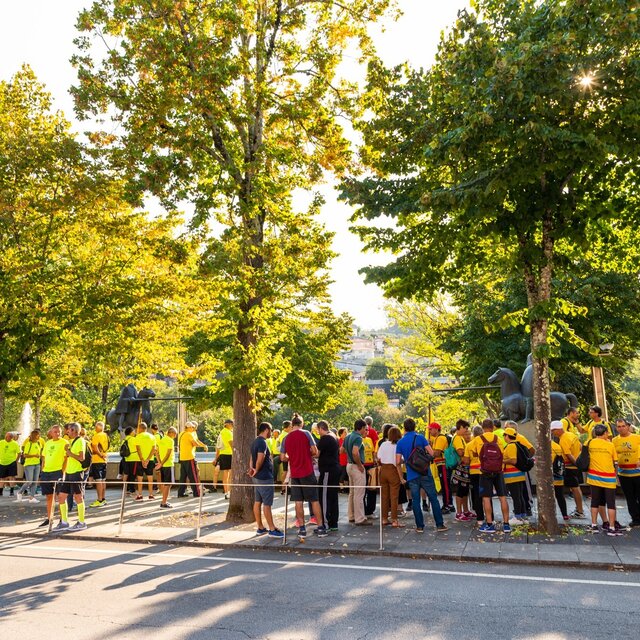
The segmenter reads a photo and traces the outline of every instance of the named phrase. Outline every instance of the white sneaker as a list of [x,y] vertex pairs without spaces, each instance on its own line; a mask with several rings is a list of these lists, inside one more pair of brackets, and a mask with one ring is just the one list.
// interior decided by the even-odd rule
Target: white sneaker
[[16,502],[22,502],[23,498],[21,493],[18,492],[16,495],[15,503]]
[[509,525],[513,526],[522,525],[525,523],[524,521],[518,518],[514,517],[513,517],[509,519]]
[[34,497],[30,497],[28,501],[28,502],[33,504],[38,503],[39,503],[39,501],[38,499]]

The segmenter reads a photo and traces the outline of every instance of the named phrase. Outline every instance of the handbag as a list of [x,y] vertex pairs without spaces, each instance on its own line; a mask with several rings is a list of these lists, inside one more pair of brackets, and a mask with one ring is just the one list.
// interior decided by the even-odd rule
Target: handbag
[[470,484],[470,478],[469,467],[460,464],[453,471],[451,480],[452,484],[466,486]]
[[415,447],[415,443],[417,438],[415,434],[412,446],[412,450],[406,461],[406,465],[421,476],[427,476],[431,465],[433,461],[433,457],[422,447]]

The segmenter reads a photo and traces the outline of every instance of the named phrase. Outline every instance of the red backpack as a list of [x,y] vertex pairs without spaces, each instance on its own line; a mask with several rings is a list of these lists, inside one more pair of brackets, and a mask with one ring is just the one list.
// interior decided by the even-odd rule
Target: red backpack
[[498,438],[494,437],[493,441],[489,441],[482,435],[479,437],[483,440],[483,444],[479,454],[481,473],[503,473],[503,453],[498,442]]

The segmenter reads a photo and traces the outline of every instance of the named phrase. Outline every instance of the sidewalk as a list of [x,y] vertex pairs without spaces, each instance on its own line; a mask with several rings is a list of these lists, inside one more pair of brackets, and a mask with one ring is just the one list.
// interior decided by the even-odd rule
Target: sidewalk
[[[527,526],[514,527],[512,533],[480,534],[473,522],[464,523],[455,521],[452,515],[444,516],[450,531],[436,533],[430,514],[425,514],[426,529],[423,534],[415,533],[412,513],[403,520],[406,529],[383,528],[384,551],[380,550],[379,519],[374,519],[372,527],[357,527],[347,522],[346,496],[341,494],[339,531],[320,539],[313,535],[313,525],[307,527],[308,537],[300,542],[295,534],[293,504],[289,505],[287,541],[255,536],[255,525],[236,525],[225,522],[227,503],[222,493],[206,493],[203,499],[200,538],[196,540],[198,498],[171,499],[174,510],[159,510],[159,500],[139,502],[127,499],[121,537],[117,536],[121,494],[120,490],[110,489],[107,493],[108,506],[87,509],[88,530],[74,534],[64,534],[65,538],[81,540],[140,542],[246,549],[270,549],[274,551],[319,554],[411,557],[427,560],[433,559],[564,566],[640,571],[640,528],[627,531],[623,537],[609,537],[602,533],[595,535],[587,531],[588,520],[572,520],[563,530],[563,534],[552,538],[531,532]],[[38,526],[46,516],[44,500],[39,496],[40,504],[19,503],[5,495],[0,498],[0,537],[56,538]],[[278,494],[273,508],[276,527],[284,528],[284,498]],[[618,500],[618,519],[624,525],[630,520],[623,500]],[[87,504],[95,499],[95,492],[87,491]],[[70,522],[76,521],[72,512]]]

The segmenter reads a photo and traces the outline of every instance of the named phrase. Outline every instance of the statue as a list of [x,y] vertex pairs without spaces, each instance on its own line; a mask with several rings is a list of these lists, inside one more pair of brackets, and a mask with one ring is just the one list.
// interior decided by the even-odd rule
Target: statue
[[[533,418],[533,379],[532,364],[529,364],[532,356],[528,357],[528,366],[523,375],[522,381],[527,384],[531,383],[531,396],[525,396],[522,385],[513,371],[501,366],[488,380],[489,384],[499,383],[501,387],[502,412],[501,419],[525,422]],[[550,396],[551,402],[551,420],[558,420],[565,416],[569,407],[578,408],[577,397],[571,393],[551,392]]]
[[124,431],[127,426],[137,427],[139,422],[144,422],[149,425],[152,420],[151,406],[149,398],[155,398],[155,393],[152,389],[145,387],[138,393],[134,384],[127,384],[122,390],[115,408],[108,411],[105,417],[105,422],[110,428],[110,434],[118,430],[122,439],[124,435]]

